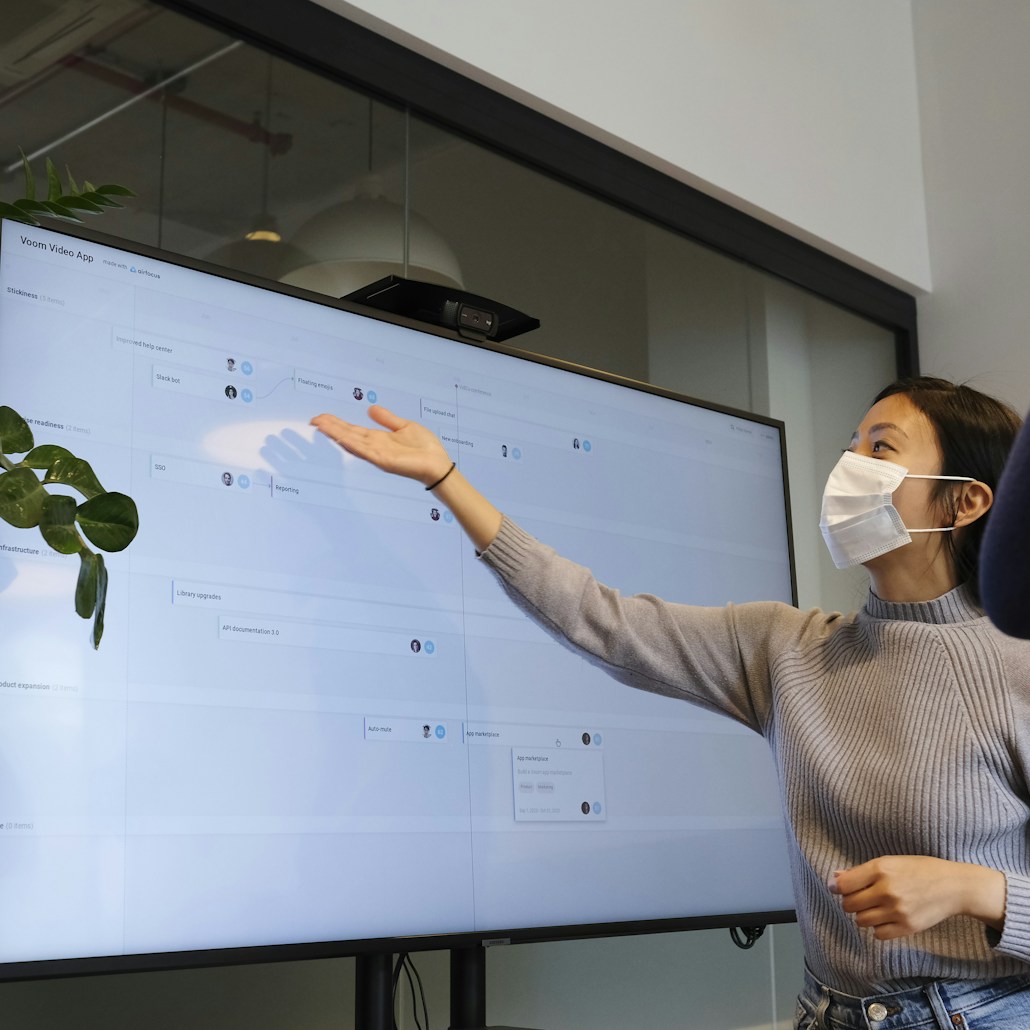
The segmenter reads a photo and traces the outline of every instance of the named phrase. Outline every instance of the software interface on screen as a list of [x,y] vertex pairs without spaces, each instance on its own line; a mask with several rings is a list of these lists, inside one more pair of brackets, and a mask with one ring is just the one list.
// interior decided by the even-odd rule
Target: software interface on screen
[[436,429],[467,477],[524,527],[620,588],[702,605],[791,597],[779,436],[777,428],[72,237],[6,222],[0,274],[0,399],[30,421],[37,443],[59,443],[90,462],[106,489],[129,493],[139,506],[140,532],[127,551],[111,556],[106,629],[98,652],[72,608],[79,559],[52,553],[38,534],[0,523],[0,912],[0,962],[648,919],[791,908],[783,833],[770,761],[761,739],[728,719],[617,684],[538,630],[502,593],[445,507],[417,483],[388,476],[348,456],[308,426],[324,410],[361,423],[371,402]]

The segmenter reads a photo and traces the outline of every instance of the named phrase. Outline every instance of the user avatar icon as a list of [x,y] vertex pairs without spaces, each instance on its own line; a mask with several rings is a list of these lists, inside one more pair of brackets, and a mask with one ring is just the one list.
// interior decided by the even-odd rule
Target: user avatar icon
[[580,441],[578,438],[574,438],[573,441],[573,448],[576,449],[580,449]]
[[589,802],[584,801],[581,805],[581,810],[584,815],[590,814],[591,806]]
[[234,478],[231,472],[225,471],[222,475],[222,480],[225,486],[230,486],[234,483]]
[[441,514],[438,508],[433,507],[430,512],[430,516],[433,521],[439,521],[441,517]]
[[412,639],[410,643],[410,647],[413,653],[419,653],[422,647],[421,642],[417,639]]
[[225,387],[225,394],[227,398],[231,399],[235,399],[237,396],[237,391],[236,387],[230,384]]
[[502,445],[501,449],[502,453],[502,457],[508,457],[508,449],[507,445]]
[[584,745],[589,745],[591,742],[591,735],[587,732],[582,733],[582,741]]
[[424,739],[429,739],[431,732],[431,728],[429,724],[423,724],[422,729]]
[[228,357],[226,363],[227,371],[232,372],[236,371],[236,362],[234,358]]
[[364,396],[363,390],[359,387],[355,387],[353,390],[353,396],[355,400],[361,401]]

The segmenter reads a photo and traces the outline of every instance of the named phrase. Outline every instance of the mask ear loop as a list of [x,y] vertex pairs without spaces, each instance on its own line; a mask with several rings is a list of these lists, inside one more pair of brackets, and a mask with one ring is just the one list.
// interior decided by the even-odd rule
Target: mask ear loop
[[[908,473],[905,478],[922,479],[929,479],[975,483],[979,481],[972,477],[935,475],[927,474],[914,474]],[[909,534],[922,533],[947,532],[954,532],[956,527],[954,525],[947,527],[940,527],[925,529],[910,529],[906,527]]]

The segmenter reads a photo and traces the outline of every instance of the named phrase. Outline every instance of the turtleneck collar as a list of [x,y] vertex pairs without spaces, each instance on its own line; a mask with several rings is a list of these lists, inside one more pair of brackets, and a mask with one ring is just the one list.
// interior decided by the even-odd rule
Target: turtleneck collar
[[863,612],[875,619],[917,622],[931,624],[951,624],[975,620],[984,616],[984,611],[975,601],[966,585],[962,584],[940,597],[925,602],[893,602],[883,600],[870,590]]

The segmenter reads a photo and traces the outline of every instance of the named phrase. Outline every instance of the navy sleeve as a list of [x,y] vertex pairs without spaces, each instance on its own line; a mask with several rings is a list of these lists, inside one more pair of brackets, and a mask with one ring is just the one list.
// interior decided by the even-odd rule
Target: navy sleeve
[[980,562],[980,590],[985,610],[996,626],[1004,633],[1021,638],[1030,638],[1030,515],[1030,420],[1020,430],[1000,481],[981,547]]

